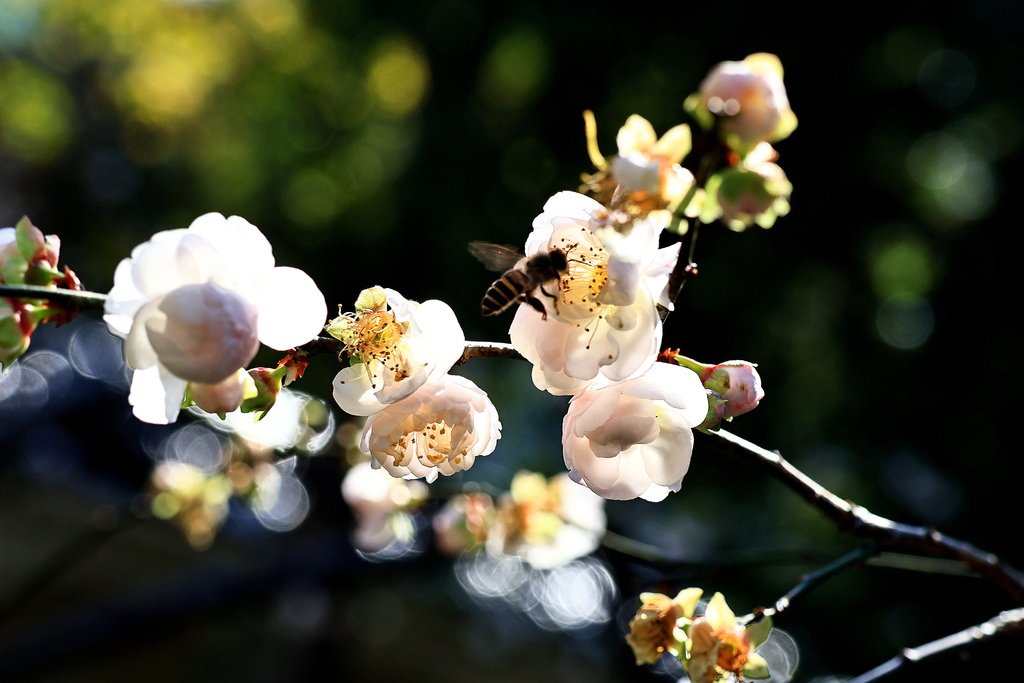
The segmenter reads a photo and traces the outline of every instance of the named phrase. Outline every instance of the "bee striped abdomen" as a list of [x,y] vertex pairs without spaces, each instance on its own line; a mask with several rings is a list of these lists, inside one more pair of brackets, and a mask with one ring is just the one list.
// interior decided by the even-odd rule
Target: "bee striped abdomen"
[[536,286],[534,278],[520,270],[514,269],[508,271],[498,279],[493,282],[485,294],[481,303],[482,314],[486,316],[498,315],[509,307]]

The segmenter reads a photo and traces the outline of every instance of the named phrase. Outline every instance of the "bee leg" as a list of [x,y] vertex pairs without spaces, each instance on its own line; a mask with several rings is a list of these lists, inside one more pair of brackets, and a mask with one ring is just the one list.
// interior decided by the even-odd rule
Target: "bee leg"
[[542,316],[542,320],[547,320],[547,315],[546,308],[540,300],[531,295],[524,295],[522,301],[538,311]]
[[538,287],[542,293],[552,300],[552,305],[556,313],[558,313],[558,301],[557,297],[553,294],[545,290],[543,286]]

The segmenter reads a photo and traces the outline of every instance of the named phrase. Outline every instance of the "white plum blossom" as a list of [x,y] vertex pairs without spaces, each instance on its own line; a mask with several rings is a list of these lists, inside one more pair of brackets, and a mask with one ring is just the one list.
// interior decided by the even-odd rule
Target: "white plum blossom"
[[574,396],[563,422],[563,456],[571,478],[605,498],[621,500],[639,497],[651,501],[663,500],[670,492],[678,491],[689,465],[693,442],[692,428],[703,422],[708,410],[707,393],[696,374],[688,369],[665,363],[655,363],[643,376],[620,383],[593,385]]
[[516,556],[538,569],[547,569],[564,565],[597,549],[606,530],[604,499],[590,491],[573,483],[566,474],[557,475],[549,480],[540,474],[524,471],[516,474],[509,491],[498,503],[495,521],[487,536],[486,547],[490,554]]
[[276,267],[271,245],[257,227],[240,217],[209,213],[199,217],[186,229],[164,230],[136,248],[117,267],[105,307],[104,319],[110,332],[125,340],[125,358],[134,371],[129,400],[137,417],[146,422],[164,424],[175,421],[189,383],[206,404],[225,409],[235,400],[237,372],[252,360],[261,342],[279,351],[301,345],[317,336],[326,318],[326,304],[323,295],[309,276],[296,268]]
[[375,287],[363,291],[357,303],[355,312],[339,316],[328,325],[327,331],[345,344],[345,349],[353,363],[338,373],[333,384],[333,396],[343,411],[355,416],[369,416],[410,395],[425,383],[439,381],[461,357],[465,344],[465,336],[452,309],[443,301],[431,300],[420,303],[408,300],[395,290]]
[[360,442],[360,449],[371,456],[374,467],[382,467],[396,478],[423,478],[432,483],[439,474],[448,475],[471,468],[477,456],[486,456],[492,452],[500,435],[501,425],[496,411],[486,393],[469,380],[459,376],[445,375],[439,380],[426,383],[409,396],[388,405],[368,418]]
[[377,552],[396,542],[410,543],[413,529],[408,513],[423,503],[428,497],[428,487],[417,479],[411,481],[392,477],[385,470],[372,468],[369,462],[362,462],[353,466],[346,474],[341,486],[342,497],[351,508],[356,518],[356,526],[353,536],[354,545],[365,552]]
[[[689,128],[686,124],[677,125],[658,138],[652,125],[645,118],[634,114],[629,117],[617,134],[618,155],[610,161],[613,176],[624,189],[633,194],[636,202],[642,202],[644,197],[652,199],[656,208],[664,207],[670,212],[674,211],[696,183],[693,174],[679,164],[691,149],[691,137]],[[643,197],[637,197],[636,193],[642,193]]]
[[547,319],[530,306],[519,306],[509,332],[513,346],[533,364],[533,381],[537,387],[558,395],[571,394],[599,377],[616,382],[640,375],[654,363],[661,344],[662,326],[656,305],[673,307],[667,296],[668,279],[678,255],[679,243],[659,250],[658,240],[662,227],[650,220],[636,220],[627,234],[601,222],[605,210],[598,202],[575,192],[560,192],[549,199],[542,214],[534,220],[533,230],[526,242],[526,257],[555,249],[564,251],[569,266],[556,285],[550,285],[550,296],[539,296],[547,308]]

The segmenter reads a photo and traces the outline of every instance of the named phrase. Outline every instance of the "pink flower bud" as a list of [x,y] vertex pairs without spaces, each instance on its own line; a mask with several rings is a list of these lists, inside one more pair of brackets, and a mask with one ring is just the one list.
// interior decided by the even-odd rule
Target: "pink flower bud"
[[731,418],[754,410],[765,395],[759,375],[756,370],[756,365],[745,361],[734,360],[721,363],[714,367],[709,376],[704,382],[705,387],[721,396],[726,402],[724,417]]
[[190,383],[190,395],[196,406],[208,413],[221,415],[238,409],[242,401],[245,385],[245,374],[240,370],[216,384]]
[[723,62],[714,68],[700,85],[699,92],[690,103],[698,117],[707,120],[709,114],[716,118],[725,142],[743,154],[759,142],[779,140],[789,135],[796,126],[796,118],[791,109],[783,82],[781,63],[775,55],[760,53],[749,56],[741,62]]

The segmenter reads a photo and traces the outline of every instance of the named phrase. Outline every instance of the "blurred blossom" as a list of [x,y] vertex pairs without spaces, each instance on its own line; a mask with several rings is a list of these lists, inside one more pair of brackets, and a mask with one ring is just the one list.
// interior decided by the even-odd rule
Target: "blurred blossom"
[[793,188],[782,168],[775,163],[777,152],[767,143],[761,143],[748,153],[741,163],[718,172],[709,179],[706,190],[707,198],[701,211],[701,220],[706,223],[720,218],[725,225],[734,231],[742,231],[755,224],[763,228],[771,228],[778,218],[787,214],[790,210],[789,199]]
[[585,488],[578,486],[564,474],[548,479],[537,473],[522,471],[515,475],[509,492],[498,501],[494,524],[487,534],[486,548],[493,553],[518,556],[534,567],[543,569],[564,565],[577,558],[593,552],[599,545],[605,529],[604,499]]
[[368,461],[352,466],[346,474],[341,486],[342,497],[351,508],[356,518],[356,527],[353,538],[354,545],[361,550],[372,553],[379,551],[394,543],[409,544],[413,539],[408,535],[416,528],[408,521],[408,516],[425,502],[429,494],[428,488],[422,481],[397,479],[384,470],[372,467]]
[[178,461],[166,461],[155,467],[150,480],[152,491],[151,507],[154,515],[160,519],[171,520],[182,530],[190,544],[197,548],[206,548],[212,543],[217,532],[227,515],[229,498],[231,494],[231,484],[223,473],[206,473],[191,465]]
[[584,113],[588,147],[592,161],[599,170],[597,174],[585,177],[585,189],[598,201],[609,209],[611,223],[626,224],[639,217],[647,216],[664,226],[670,223],[672,215],[694,188],[695,182],[693,174],[679,164],[691,150],[691,136],[689,127],[685,124],[677,125],[658,138],[651,123],[639,115],[631,115],[620,129],[616,139],[619,152],[608,161],[600,154],[596,138],[596,123],[592,113],[588,111]]
[[250,414],[237,411],[227,413],[223,419],[213,415],[201,414],[210,426],[230,433],[252,448],[285,451],[297,449],[307,454],[318,454],[329,444],[334,431],[335,417],[326,401],[305,393],[284,387],[278,396],[273,409],[260,418]]
[[407,397],[424,384],[441,380],[464,352],[465,338],[456,316],[448,304],[438,300],[429,300],[421,303],[408,300],[396,291],[379,287],[373,287],[362,291],[353,312],[340,315],[329,322],[325,330],[344,343],[344,351],[353,362],[335,376],[333,396],[343,410],[351,415],[364,416],[372,415]]
[[[261,341],[280,351],[297,346],[317,336],[326,316],[326,302],[316,285],[302,270],[275,266],[270,244],[260,230],[241,217],[210,213],[197,218],[188,229],[162,231],[136,249],[118,265],[103,317],[111,333],[125,339],[125,360],[135,370],[129,400],[138,419],[162,425],[175,420],[189,383],[216,385],[233,376],[251,360]],[[216,406],[225,409],[232,407],[218,402]]]
[[699,91],[687,99],[685,106],[706,128],[716,128],[724,141],[742,156],[761,142],[773,142],[787,137],[796,128],[797,120],[791,109],[783,82],[783,70],[780,60],[774,54],[758,53],[746,57],[742,62],[730,61],[721,63],[712,69],[699,87]]
[[441,553],[452,556],[483,547],[495,520],[495,508],[493,499],[488,494],[480,492],[471,492],[466,494],[454,496],[434,516],[432,521],[435,544]]
[[609,380],[621,380],[638,375],[653,364],[661,343],[662,325],[656,305],[672,308],[666,294],[669,275],[678,255],[679,243],[659,250],[658,243],[661,226],[647,220],[635,222],[627,236],[610,226],[600,227],[606,211],[596,200],[574,192],[558,192],[545,203],[544,210],[533,222],[533,229],[526,242],[527,258],[556,249],[564,251],[569,264],[553,297],[540,297],[546,308],[545,315],[529,306],[519,306],[509,332],[513,346],[533,364],[533,384],[556,395],[571,394],[599,376]]
[[678,491],[688,469],[693,443],[692,429],[705,419],[708,409],[707,394],[696,374],[687,368],[656,362],[653,367],[640,377],[614,384],[593,385],[574,396],[564,419],[562,439],[564,460],[572,479],[606,498],[620,500],[640,497],[650,501],[661,501],[671,492]]
[[360,449],[372,457],[374,467],[384,467],[392,476],[406,478],[423,478],[432,483],[440,473],[446,476],[471,468],[477,456],[485,456],[493,452],[502,428],[497,413],[486,393],[469,380],[462,377],[446,375],[441,380],[423,385],[413,394],[372,415],[367,419],[361,439]]
[[253,467],[253,480],[255,487],[250,495],[253,512],[260,523],[269,530],[277,532],[286,532],[298,527],[305,519],[310,509],[309,495],[305,487],[294,471],[295,456],[276,463],[259,463]]
[[455,574],[460,584],[472,598],[482,605],[492,607],[503,605],[516,609],[542,628],[549,630],[574,631],[609,622],[611,616],[611,606],[616,594],[615,584],[607,568],[594,558],[582,558],[552,569],[538,569],[509,556],[496,557],[483,554],[461,556],[455,563]]

